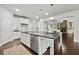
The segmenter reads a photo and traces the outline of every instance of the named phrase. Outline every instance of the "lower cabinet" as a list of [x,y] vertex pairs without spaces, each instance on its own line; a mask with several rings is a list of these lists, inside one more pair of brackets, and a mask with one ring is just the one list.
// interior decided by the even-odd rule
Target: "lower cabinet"
[[30,35],[25,33],[21,33],[21,42],[25,44],[26,46],[30,47]]
[[48,43],[47,39],[49,38],[41,38],[41,50],[42,54],[47,50],[48,46],[48,44],[46,43]]
[[39,54],[43,54],[47,49],[50,45],[49,40],[48,38],[40,37],[35,35],[31,35],[30,38],[30,48],[34,51]]
[[30,48],[36,52],[37,54],[38,52],[38,36],[32,35],[30,37]]
[[23,43],[34,51],[40,55],[41,55],[46,51],[48,47],[52,48],[50,51],[50,52],[53,51],[52,45],[53,46],[51,43],[53,42],[52,39],[38,36],[36,35],[31,35],[24,33],[22,33],[21,43],[22,42]]
[[39,37],[39,46],[38,44],[39,48],[39,54],[43,54],[47,49],[49,46],[50,48],[50,43],[51,43],[49,38],[41,37]]

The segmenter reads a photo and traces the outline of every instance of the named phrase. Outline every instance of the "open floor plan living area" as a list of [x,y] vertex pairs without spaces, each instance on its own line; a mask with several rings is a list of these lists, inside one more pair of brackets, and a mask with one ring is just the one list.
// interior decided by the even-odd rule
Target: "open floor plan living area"
[[79,55],[79,4],[0,4],[0,55]]

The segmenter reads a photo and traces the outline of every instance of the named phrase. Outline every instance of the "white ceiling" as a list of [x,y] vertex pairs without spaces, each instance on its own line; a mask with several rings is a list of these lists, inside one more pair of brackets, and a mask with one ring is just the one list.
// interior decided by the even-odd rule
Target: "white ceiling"
[[[4,4],[6,5],[2,5],[4,6],[14,13],[18,15],[22,15],[33,19],[36,19],[35,16],[39,16],[39,20],[40,19],[46,18],[50,16],[54,16],[59,14],[72,11],[77,10],[79,10],[79,4],[55,4],[52,6],[49,4]],[[20,12],[16,12],[15,10],[16,8],[20,9]],[[48,12],[49,14],[47,17],[45,14],[45,12]],[[42,11],[39,10],[42,9]]]
[[53,7],[53,12],[54,10],[53,15],[54,15],[63,14],[61,13],[71,12],[72,11],[79,10],[79,4],[55,4]]

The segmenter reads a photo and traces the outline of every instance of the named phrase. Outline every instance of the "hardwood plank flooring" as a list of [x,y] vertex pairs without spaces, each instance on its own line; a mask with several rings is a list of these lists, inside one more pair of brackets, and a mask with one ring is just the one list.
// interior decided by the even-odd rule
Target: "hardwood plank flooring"
[[32,53],[31,53],[25,48],[24,47],[21,43],[20,39],[16,39],[13,41],[11,41],[7,43],[0,47],[0,55],[32,55]]
[[55,53],[53,54],[58,55],[79,55],[79,43],[75,42],[74,41],[73,37],[74,39],[74,35],[69,34],[65,33],[63,33],[62,37],[63,35],[62,39],[63,37],[63,45],[64,46],[60,47],[59,42],[60,41],[58,37],[55,41],[55,47],[54,50],[55,48]]

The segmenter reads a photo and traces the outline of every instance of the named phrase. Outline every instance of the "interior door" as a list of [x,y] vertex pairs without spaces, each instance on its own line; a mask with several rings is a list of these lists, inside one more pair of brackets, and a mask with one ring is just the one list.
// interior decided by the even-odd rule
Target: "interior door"
[[63,32],[67,33],[67,20],[63,20],[63,22],[61,22],[60,27],[61,32],[62,32],[65,33]]

